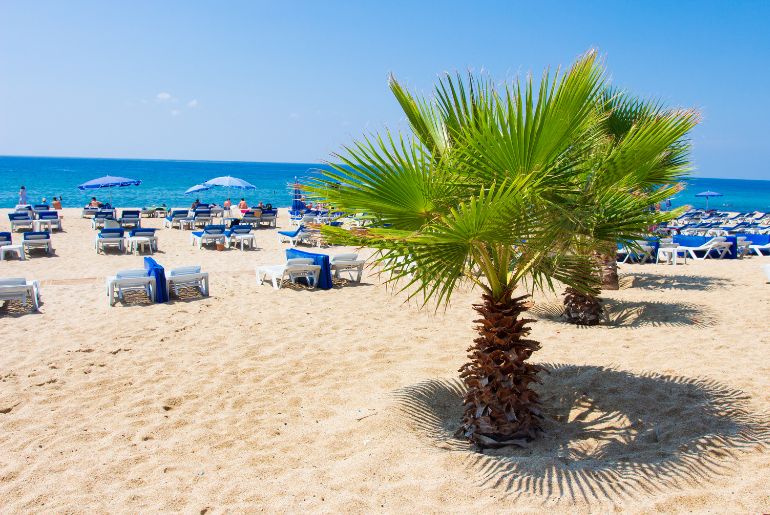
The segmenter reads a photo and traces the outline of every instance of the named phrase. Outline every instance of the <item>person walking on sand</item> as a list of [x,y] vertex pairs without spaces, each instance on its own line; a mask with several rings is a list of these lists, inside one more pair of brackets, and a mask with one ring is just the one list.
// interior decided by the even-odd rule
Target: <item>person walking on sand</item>
[[223,208],[227,210],[229,210],[231,207],[232,203],[230,198],[227,198],[223,204]]
[[23,205],[24,205],[28,204],[27,197],[27,191],[24,185],[21,185],[19,192],[19,200],[18,204]]

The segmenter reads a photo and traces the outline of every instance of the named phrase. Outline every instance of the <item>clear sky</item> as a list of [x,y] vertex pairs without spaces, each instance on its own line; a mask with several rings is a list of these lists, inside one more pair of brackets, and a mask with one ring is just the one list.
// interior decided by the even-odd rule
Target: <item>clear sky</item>
[[697,107],[703,114],[703,122],[693,135],[697,176],[770,179],[768,137],[770,122],[770,1],[566,1],[561,2],[409,1],[145,1],[115,2],[0,0],[0,155],[28,155],[318,162],[362,132],[405,126],[401,114],[386,85],[389,71],[415,90],[428,93],[440,72],[472,69],[502,80],[531,72],[539,75],[546,66],[570,65],[574,58],[593,46],[603,54],[614,83],[636,94],[659,98],[671,105]]

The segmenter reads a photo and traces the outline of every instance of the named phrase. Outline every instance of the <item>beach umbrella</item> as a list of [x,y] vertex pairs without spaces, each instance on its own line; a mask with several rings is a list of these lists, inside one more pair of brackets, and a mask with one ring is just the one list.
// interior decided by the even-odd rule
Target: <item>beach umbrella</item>
[[699,197],[705,197],[706,199],[706,208],[708,211],[708,202],[710,197],[716,197],[723,196],[722,194],[717,192],[711,191],[705,191],[703,192],[698,193],[694,196]]
[[198,184],[191,187],[184,192],[184,194],[190,194],[197,193],[197,192],[209,190],[212,187],[200,184]]
[[232,188],[248,190],[251,189],[257,189],[255,186],[241,179],[229,176],[221,176],[207,181],[202,184],[205,186],[214,187],[212,186],[226,187],[228,191],[228,197],[230,197],[230,189]]
[[[92,189],[111,188],[116,187],[137,186],[141,184],[140,180],[133,179],[122,177],[109,176],[106,176],[88,181],[78,186],[78,189],[83,191]],[[110,203],[112,206],[112,195],[110,191]]]
[[297,182],[295,177],[295,182],[294,184],[292,206],[291,209],[295,212],[301,211],[305,209],[306,205],[302,199],[302,194],[299,182]]

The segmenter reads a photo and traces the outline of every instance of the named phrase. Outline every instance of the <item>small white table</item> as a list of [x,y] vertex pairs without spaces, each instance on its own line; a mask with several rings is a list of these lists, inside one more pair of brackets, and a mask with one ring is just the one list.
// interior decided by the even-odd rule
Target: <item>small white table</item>
[[679,248],[678,244],[674,244],[677,246],[661,246],[658,250],[656,258],[656,263],[663,259],[669,264],[677,265],[677,260],[680,253],[684,259],[684,263],[687,264],[687,251],[683,248]]
[[153,237],[141,236],[129,236],[128,239],[128,251],[132,253],[143,251],[145,246],[149,249],[150,254],[153,254]]
[[43,231],[47,229],[50,233],[53,227],[54,221],[45,219],[37,219],[33,221],[33,231]]
[[22,244],[13,244],[9,245],[0,246],[0,261],[6,259],[6,253],[14,253],[18,256],[20,260],[25,260],[25,254],[24,249]]
[[231,244],[234,241],[236,245],[240,244],[240,248],[243,252],[245,243],[251,249],[253,249],[255,245],[255,234],[236,234],[230,237]]

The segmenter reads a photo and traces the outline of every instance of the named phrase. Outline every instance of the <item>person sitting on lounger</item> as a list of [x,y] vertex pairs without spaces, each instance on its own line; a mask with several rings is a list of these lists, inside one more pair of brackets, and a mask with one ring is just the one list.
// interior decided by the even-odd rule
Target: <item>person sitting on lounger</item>
[[62,205],[60,199],[59,201],[58,197],[53,197],[52,206],[53,209],[56,210],[60,210],[62,209]]
[[230,198],[227,198],[223,204],[223,208],[227,210],[229,210],[231,207],[232,203]]
[[248,204],[243,197],[242,199],[241,197],[240,203],[239,201],[238,208],[241,209],[248,209]]
[[200,204],[200,203],[199,199],[196,199],[192,204],[190,209],[193,210],[195,210]]
[[95,198],[97,197],[92,197],[92,198],[88,206],[88,207],[97,208],[101,207],[101,203]]

